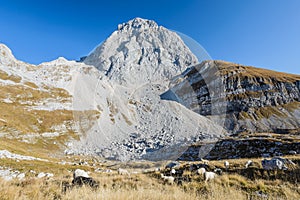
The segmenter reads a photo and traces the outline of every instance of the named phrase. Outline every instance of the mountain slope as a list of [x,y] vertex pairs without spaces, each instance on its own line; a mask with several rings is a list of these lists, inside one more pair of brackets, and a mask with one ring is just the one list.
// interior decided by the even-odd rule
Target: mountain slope
[[[67,137],[59,144],[67,148],[65,152],[69,154],[97,154],[106,158],[123,160],[136,159],[148,159],[155,160],[177,158],[185,151],[192,142],[200,140],[211,141],[216,141],[225,134],[223,128],[217,125],[210,120],[189,110],[177,102],[162,100],[159,95],[167,90],[170,80],[173,76],[181,73],[197,61],[195,57],[177,34],[158,26],[154,22],[137,18],[124,24],[106,40],[106,42],[85,59],[85,63],[79,63],[61,58],[35,66],[30,64],[24,63],[15,59],[8,48],[2,45],[5,52],[2,56],[1,70],[5,72],[5,78],[11,78],[20,77],[17,84],[11,87],[25,87],[25,80],[30,83],[30,87],[36,87],[23,95],[32,105],[23,104],[18,112],[23,112],[22,119],[33,119],[29,122],[19,121],[18,124],[24,126],[25,131],[19,133],[27,136],[27,132],[33,132],[38,135],[49,135],[54,136],[48,141],[59,140],[62,133]],[[42,111],[54,116],[47,121],[48,126],[38,129],[34,128],[42,117],[38,113]],[[41,99],[38,95],[40,91],[45,91],[44,95],[49,94]],[[6,127],[18,127],[12,120]],[[107,66],[98,65],[108,62],[111,69],[107,71]],[[89,61],[97,67],[86,65]],[[134,49],[126,53],[126,48]],[[12,97],[11,102],[15,103],[16,99]],[[118,59],[119,54],[123,55],[122,59]],[[3,84],[2,91],[8,86]],[[135,58],[140,58],[138,63]],[[9,105],[4,104],[4,108]]]
[[[107,157],[122,159],[134,158],[159,159],[180,156],[183,150],[174,151],[171,147],[182,143],[185,149],[196,138],[215,140],[224,134],[224,130],[206,118],[196,114],[176,102],[161,100],[159,95],[168,89],[169,83],[174,76],[181,73],[197,61],[195,57],[177,34],[159,26],[153,21],[136,18],[119,26],[117,30],[101,45],[94,50],[83,62],[97,67],[105,76],[96,82],[88,81],[89,92],[85,93],[86,103],[92,98],[94,103],[101,109],[101,117],[97,120],[97,125],[87,133],[87,137],[83,140],[79,151],[90,152],[96,152]],[[78,92],[78,99],[82,100],[82,92]],[[168,153],[162,154],[158,152],[163,149],[166,153],[170,149]],[[77,145],[72,151],[78,152]],[[84,79],[81,85],[88,80]],[[107,147],[111,141],[115,141]]]
[[[80,124],[78,119],[74,119],[74,114],[82,114],[84,109],[73,109],[72,101],[72,77],[84,69],[86,70],[91,67],[79,63],[67,61],[61,57],[58,60],[36,66],[19,61],[14,57],[11,51],[7,46],[0,44],[0,113],[0,126],[1,148],[7,147],[15,152],[24,153],[21,149],[30,150],[31,154],[48,157],[50,153],[63,153],[63,148],[66,148],[67,141],[79,138],[78,131]],[[97,115],[97,110],[87,109],[83,112],[91,116],[91,121],[95,119]]]
[[[300,125],[300,76],[278,72],[221,61],[207,61],[192,68],[171,88],[170,92],[175,94],[179,101],[187,107],[201,114],[212,118],[216,115],[226,118],[225,127],[233,133],[237,133],[245,131],[250,132],[282,132],[299,129]],[[209,74],[217,77],[224,87],[217,93],[209,88],[212,79],[204,78]],[[216,109],[214,114],[212,111],[213,99],[220,99],[222,96],[224,100],[218,107],[226,107],[226,109]],[[188,94],[185,85],[192,86],[194,91]],[[196,107],[191,99],[197,101]],[[217,73],[209,72],[213,71]]]

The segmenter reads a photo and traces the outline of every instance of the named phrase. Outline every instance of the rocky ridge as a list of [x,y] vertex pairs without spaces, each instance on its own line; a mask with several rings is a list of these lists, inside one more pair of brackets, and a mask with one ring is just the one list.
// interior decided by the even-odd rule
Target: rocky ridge
[[[200,114],[214,119],[217,116],[225,118],[224,127],[232,133],[249,132],[282,132],[299,128],[300,124],[299,120],[300,116],[300,90],[299,86],[300,80],[300,76],[278,72],[221,61],[206,61],[192,68],[186,73],[180,79],[166,94],[171,93],[176,101],[183,103],[186,107],[191,109]],[[218,87],[213,87],[209,85],[215,84],[215,78],[209,77],[216,77],[219,81]],[[189,92],[188,88],[192,85],[193,92]]]

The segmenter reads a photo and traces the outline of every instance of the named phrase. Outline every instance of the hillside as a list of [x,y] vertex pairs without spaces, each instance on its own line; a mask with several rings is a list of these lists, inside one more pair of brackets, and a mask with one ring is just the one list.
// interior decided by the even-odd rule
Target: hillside
[[78,130],[82,125],[79,120],[74,118],[74,114],[89,116],[91,121],[95,120],[99,113],[96,109],[83,108],[79,109],[73,108],[72,101],[72,89],[71,87],[72,75],[82,73],[79,71],[91,68],[75,62],[70,62],[62,58],[48,63],[44,63],[37,66],[22,62],[15,59],[10,49],[4,45],[0,44],[0,107],[1,114],[0,118],[1,148],[7,150],[28,155],[32,155],[47,158],[51,155],[58,154],[63,155],[63,149],[67,148],[67,143],[71,140],[77,140],[81,137]]
[[194,67],[177,79],[176,78],[174,86],[162,97],[168,96],[172,93],[175,101],[181,102],[182,104],[200,114],[208,117],[217,121],[221,118],[226,120],[217,122],[223,124],[225,128],[232,133],[236,133],[247,132],[252,133],[263,132],[286,133],[295,130],[299,130],[300,124],[300,75],[289,74],[226,62],[222,61],[206,61]]

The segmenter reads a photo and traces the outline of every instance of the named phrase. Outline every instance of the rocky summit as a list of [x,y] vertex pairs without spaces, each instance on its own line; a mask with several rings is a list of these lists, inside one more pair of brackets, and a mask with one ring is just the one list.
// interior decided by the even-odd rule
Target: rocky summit
[[[95,89],[84,96],[90,96],[101,110],[101,116],[97,121],[97,126],[85,132],[86,138],[78,151],[78,146],[71,151],[95,152],[108,158],[127,159],[134,159],[138,158],[159,160],[178,157],[196,137],[211,140],[217,140],[226,133],[221,126],[204,117],[193,112],[175,101],[167,101],[160,98],[161,94],[169,89],[170,82],[173,77],[182,73],[190,67],[198,63],[196,56],[191,52],[184,42],[176,33],[156,24],[156,22],[139,18],[136,18],[118,26],[118,29],[90,54],[84,59],[84,63],[96,67],[104,76],[101,81],[95,80],[93,84],[98,85]],[[81,92],[74,98],[82,101]],[[173,146],[183,146],[180,148],[174,150]],[[105,83],[110,86],[99,86]]]
[[170,79],[187,69],[189,67],[198,63],[196,56],[192,53],[182,40],[176,33],[158,25],[155,21],[136,18],[125,23],[119,25],[117,30],[114,32],[86,58],[83,62],[94,66],[101,71],[103,71],[108,78],[113,81],[124,86],[133,87],[140,85],[157,82],[160,84],[168,85]]
[[[230,151],[224,147],[233,146],[241,149],[244,143],[252,147],[256,142],[244,142],[252,133],[260,139],[260,134],[284,134],[288,140],[293,140],[293,148],[298,148],[300,117],[300,76],[278,72],[221,61],[199,61],[182,39],[176,33],[165,28],[150,20],[136,18],[120,25],[111,35],[89,55],[79,62],[69,61],[61,57],[56,60],[35,65],[16,60],[9,48],[2,44],[0,46],[0,110],[2,114],[0,118],[0,129],[1,145],[13,150],[12,144],[19,148],[30,146],[31,151],[47,155],[51,152],[54,156],[58,152],[69,154],[95,155],[106,158],[125,161],[139,159],[156,160],[175,159],[185,159],[194,160],[202,158],[234,158],[243,155],[248,150],[238,151],[234,150]],[[276,137],[276,146],[270,145],[270,153],[288,154],[288,144],[281,142],[282,138]],[[262,141],[261,145],[270,143]],[[254,146],[252,153],[257,150]],[[222,154],[215,153],[222,150]]]

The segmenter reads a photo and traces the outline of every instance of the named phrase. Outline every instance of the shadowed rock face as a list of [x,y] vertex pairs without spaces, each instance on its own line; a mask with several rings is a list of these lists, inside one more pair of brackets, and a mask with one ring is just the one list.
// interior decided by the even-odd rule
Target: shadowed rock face
[[[172,95],[177,97],[177,100],[189,108],[202,115],[207,116],[212,118],[217,115],[225,117],[225,128],[233,133],[237,133],[245,131],[254,132],[276,132],[282,130],[296,129],[300,127],[300,76],[271,71],[257,68],[244,66],[232,63],[220,61],[206,61],[192,68],[168,91],[173,93]],[[218,90],[212,86],[217,78],[222,84],[221,90]],[[220,98],[225,98],[225,100],[213,105],[220,108],[212,109],[213,102]],[[193,88],[193,92],[189,92],[187,89],[190,84]],[[210,77],[218,77],[216,78],[208,78]]]
[[[300,142],[296,140],[288,142],[284,140],[280,141],[267,138],[261,138],[257,138],[245,139],[246,138],[240,139],[227,139],[217,142],[212,149],[204,158],[206,159],[213,160],[227,159],[250,158],[269,157],[287,155],[291,154],[291,149],[300,149]],[[186,152],[182,154],[178,160],[185,160],[191,161],[200,160],[199,151],[206,145],[194,145],[190,146]]]

